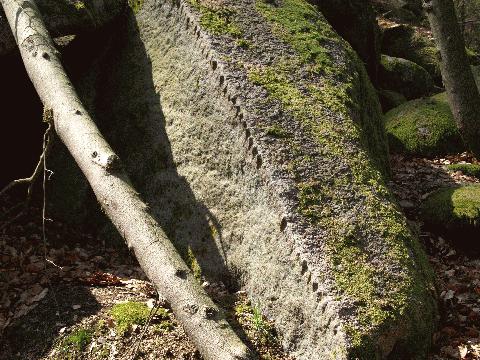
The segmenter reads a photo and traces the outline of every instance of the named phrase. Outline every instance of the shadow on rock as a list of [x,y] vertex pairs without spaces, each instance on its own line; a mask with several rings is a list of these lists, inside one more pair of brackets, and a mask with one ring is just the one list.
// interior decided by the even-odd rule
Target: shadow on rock
[[166,130],[166,122],[162,107],[161,95],[156,89],[152,74],[152,65],[140,36],[135,17],[130,13],[112,27],[110,40],[106,44],[108,51],[101,64],[94,85],[96,96],[92,106],[98,126],[108,141],[123,161],[126,169],[136,189],[151,208],[152,214],[188,264],[198,272],[213,280],[221,280],[232,286],[226,267],[226,258],[221,246],[222,242],[222,230],[217,220],[201,201],[198,201],[188,181],[178,172]]

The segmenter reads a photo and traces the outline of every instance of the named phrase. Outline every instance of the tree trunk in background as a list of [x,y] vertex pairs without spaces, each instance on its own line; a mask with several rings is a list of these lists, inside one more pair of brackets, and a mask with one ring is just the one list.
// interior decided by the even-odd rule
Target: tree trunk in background
[[473,152],[476,157],[480,159],[480,97],[466,54],[464,40],[462,36],[455,12],[454,5],[452,0],[426,0],[424,5],[441,58],[440,65],[443,80],[447,93],[450,106],[461,135],[468,148]]
[[175,314],[205,360],[247,360],[255,358],[234,332],[219,309],[207,295],[158,224],[149,213],[147,205],[142,201],[132,186],[117,156],[103,137],[80,101],[58,58],[56,50],[42,20],[34,0],[0,0],[14,34],[26,69],[45,107],[52,110],[50,117],[55,127],[55,131],[66,146],[85,175],[104,211],[126,241],[129,247],[135,254],[142,268],[159,291],[171,305]]

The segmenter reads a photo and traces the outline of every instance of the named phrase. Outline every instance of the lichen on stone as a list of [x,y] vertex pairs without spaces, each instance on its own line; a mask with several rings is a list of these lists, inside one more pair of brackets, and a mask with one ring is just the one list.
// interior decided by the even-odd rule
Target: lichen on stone
[[128,4],[130,8],[131,8],[134,13],[138,13],[138,11],[140,11],[143,5],[143,1],[145,0],[128,0]]

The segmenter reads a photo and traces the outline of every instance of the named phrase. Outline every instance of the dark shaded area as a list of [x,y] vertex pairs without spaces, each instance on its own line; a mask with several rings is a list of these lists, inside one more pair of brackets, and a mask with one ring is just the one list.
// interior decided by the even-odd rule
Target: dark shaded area
[[[58,338],[60,328],[78,323],[84,318],[96,313],[102,308],[86,287],[80,286],[62,285],[58,285],[50,288],[49,292],[36,308],[26,315],[20,318],[6,329],[4,334],[0,339],[0,360],[12,360],[39,359],[46,355],[50,350],[56,338]],[[73,305],[81,305],[80,309],[75,310],[71,309]]]
[[42,120],[43,106],[27,74],[19,53],[14,53],[0,58],[1,79],[0,86],[0,108],[2,112],[3,125],[0,134],[0,165],[2,169],[0,173],[0,189],[11,181],[18,178],[29,177],[33,172],[42,151],[43,134],[46,128]]
[[365,65],[370,78],[373,84],[377,85],[378,68],[380,60],[380,31],[372,8],[369,1],[365,0],[331,0],[327,1],[321,0],[309,0],[312,4],[316,5],[336,32],[347,41],[357,53]]
[[[72,34],[88,33],[100,29],[106,24],[123,12],[127,4],[125,0],[104,0],[100,2],[93,0],[73,1],[75,0],[37,0],[35,2],[41,13],[47,29],[52,37],[57,37]],[[9,26],[2,8],[0,6],[0,55],[10,54],[17,48]],[[24,9],[32,6],[27,1],[23,1],[21,5]]]
[[401,105],[401,104],[406,102],[407,100],[403,95],[397,92],[390,90],[378,90],[377,93],[382,109],[383,113],[385,113],[394,108]]

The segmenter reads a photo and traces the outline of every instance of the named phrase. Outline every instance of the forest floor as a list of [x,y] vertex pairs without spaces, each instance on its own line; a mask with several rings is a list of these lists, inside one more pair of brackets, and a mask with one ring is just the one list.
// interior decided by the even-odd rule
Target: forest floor
[[[29,213],[10,223],[12,216],[1,216],[0,221],[0,359],[133,359],[135,355],[139,359],[201,359],[197,351],[175,319],[169,307],[149,282],[135,260],[124,247],[109,247],[100,239],[77,231],[57,221],[46,221],[47,241],[43,239],[41,209],[33,208]],[[434,347],[429,359],[480,359],[480,251],[461,249],[453,246],[454,239],[447,239],[424,228],[419,218],[419,204],[433,191],[442,186],[480,181],[457,172],[452,173],[445,170],[446,165],[463,161],[476,162],[467,153],[440,159],[409,159],[398,156],[392,156],[393,178],[389,184],[406,214],[411,226],[418,234],[426,250],[437,277],[441,320],[434,338]],[[283,352],[272,325],[247,298],[244,292],[229,292],[222,283],[210,284],[205,281],[202,285],[226,311],[227,316],[241,337],[260,353],[262,359],[277,360],[294,360]],[[4,214],[21,200],[0,198],[0,214]]]
[[[167,359],[197,360],[201,358],[198,352],[176,320],[170,308],[147,279],[135,259],[124,246],[108,247],[102,240],[75,230],[59,222],[46,220],[46,242],[43,238],[42,209],[33,208],[29,212],[10,223],[14,215],[0,219],[0,360],[20,359],[24,360],[43,359],[67,360],[76,359]],[[225,310],[227,318],[241,338],[264,359],[277,360],[294,360],[283,352],[273,326],[248,299],[245,291],[229,292],[222,283],[203,282],[203,286],[212,298]],[[0,201],[0,214],[5,214],[19,203],[19,199],[4,200]]]

